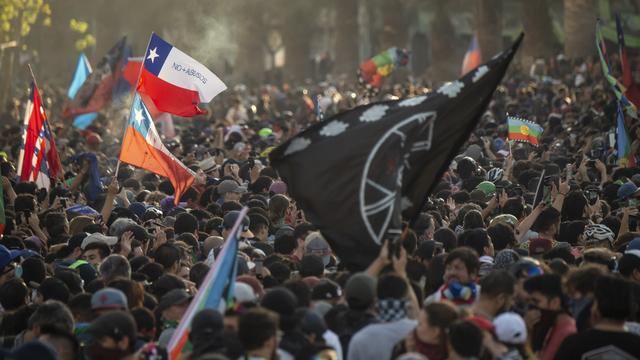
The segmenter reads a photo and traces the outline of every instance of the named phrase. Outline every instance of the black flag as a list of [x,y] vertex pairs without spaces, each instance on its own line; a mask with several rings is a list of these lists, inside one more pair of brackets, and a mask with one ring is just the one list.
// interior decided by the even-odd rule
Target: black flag
[[522,34],[511,47],[458,80],[446,84],[430,94],[396,101],[381,102],[359,107],[337,115],[312,126],[276,148],[270,155],[271,163],[288,186],[288,190],[308,219],[320,229],[344,264],[352,270],[364,268],[375,258],[384,240],[399,232],[401,224],[400,212],[405,219],[412,219],[419,213],[431,190],[437,183],[460,147],[466,140],[486,108],[496,87],[500,82],[522,39]]

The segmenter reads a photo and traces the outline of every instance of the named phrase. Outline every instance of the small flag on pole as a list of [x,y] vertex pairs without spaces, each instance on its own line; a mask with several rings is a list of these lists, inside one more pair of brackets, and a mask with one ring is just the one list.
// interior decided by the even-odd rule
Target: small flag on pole
[[49,127],[48,121],[37,86],[32,81],[30,96],[26,108],[23,125],[22,142],[22,147],[19,154],[18,161],[17,174],[20,182],[36,182],[39,188],[50,189],[50,178],[58,178],[63,176],[62,166],[60,161],[53,137]]
[[188,341],[188,338],[192,320],[197,312],[204,309],[211,309],[218,310],[224,313],[224,310],[229,307],[233,299],[236,276],[236,269],[238,242],[238,237],[242,222],[249,209],[245,207],[240,211],[237,219],[232,229],[221,250],[202,283],[201,287],[189,306],[172,336],[167,347],[170,359],[178,359]]
[[630,141],[628,133],[625,124],[623,111],[622,106],[618,103],[616,120],[617,124],[617,138],[616,142],[618,163],[621,167],[635,167],[635,159],[634,154],[631,154],[630,147]]
[[138,94],[136,93],[133,100],[132,109],[127,127],[125,133],[119,159],[124,162],[152,172],[161,176],[167,177],[175,189],[175,197],[174,201],[177,205],[183,192],[192,185],[195,179],[195,173],[188,168],[171,154],[168,149],[164,146],[153,122],[153,118]]
[[522,142],[527,142],[535,146],[539,146],[539,139],[544,130],[541,126],[537,124],[527,120],[512,116],[507,116],[508,124],[508,139],[510,140]]
[[609,83],[618,101],[629,116],[637,120],[637,106],[629,100],[625,94],[627,90],[623,84],[611,74],[611,70],[604,38],[602,34],[600,20],[598,20],[596,24],[596,44],[603,74]]

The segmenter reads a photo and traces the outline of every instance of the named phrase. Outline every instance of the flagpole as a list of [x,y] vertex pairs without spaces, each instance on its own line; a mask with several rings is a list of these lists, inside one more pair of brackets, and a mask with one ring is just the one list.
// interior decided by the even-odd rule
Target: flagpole
[[[56,153],[57,153],[57,149],[55,146],[55,142],[54,135],[50,128],[49,122],[49,118],[47,117],[46,116],[44,123],[45,126],[51,137],[51,141],[53,145],[53,148],[56,148]],[[62,177],[62,184],[65,188],[64,175],[64,171],[60,158],[59,154],[57,154],[57,155],[58,165],[62,173],[58,174],[58,177]],[[35,87],[39,89],[34,73],[30,64],[29,62],[27,65]],[[38,110],[37,108],[36,111]]]
[[119,170],[121,163],[120,156],[122,152],[122,148],[124,137],[126,133],[126,129],[129,123],[130,118],[133,110],[135,95],[136,94],[144,64],[150,44],[154,32],[153,31],[149,38],[149,40],[142,59],[141,65],[136,80],[133,91],[134,93],[134,97],[131,102],[129,114],[124,123],[121,139],[121,146],[119,154],[115,172],[114,174],[114,178],[117,178]]

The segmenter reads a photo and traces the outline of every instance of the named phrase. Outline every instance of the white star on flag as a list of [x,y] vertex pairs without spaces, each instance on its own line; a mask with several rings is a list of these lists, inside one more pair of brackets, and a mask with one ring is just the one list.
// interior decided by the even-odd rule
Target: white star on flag
[[157,53],[157,47],[154,47],[156,48],[150,50],[149,55],[147,58],[148,59],[150,59],[153,64],[155,59],[155,58],[160,56]]
[[144,119],[144,117],[142,109],[137,109],[133,110],[135,111],[134,120],[139,124],[137,125],[141,125],[141,124]]

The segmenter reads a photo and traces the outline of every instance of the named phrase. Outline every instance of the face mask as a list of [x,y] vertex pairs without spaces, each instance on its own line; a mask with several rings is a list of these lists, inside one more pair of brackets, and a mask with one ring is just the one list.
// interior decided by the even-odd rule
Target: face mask
[[129,351],[118,349],[108,349],[103,347],[98,343],[94,343],[85,350],[86,352],[87,359],[94,360],[104,360],[121,359],[129,355]]
[[571,313],[574,318],[578,316],[585,308],[591,304],[591,300],[588,298],[581,298],[579,299],[570,299],[569,302],[569,309]]
[[560,312],[558,311],[543,309],[538,309],[541,314],[540,320],[534,325],[532,333],[532,347],[535,352],[543,348],[548,331],[554,326],[556,318]]

